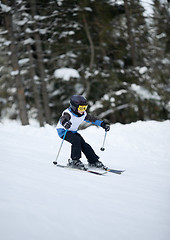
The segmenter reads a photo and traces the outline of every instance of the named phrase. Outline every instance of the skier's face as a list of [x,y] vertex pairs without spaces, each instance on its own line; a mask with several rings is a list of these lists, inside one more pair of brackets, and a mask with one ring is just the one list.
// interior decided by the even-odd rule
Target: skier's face
[[82,111],[78,110],[78,113],[82,115],[83,113],[84,115],[84,111]]

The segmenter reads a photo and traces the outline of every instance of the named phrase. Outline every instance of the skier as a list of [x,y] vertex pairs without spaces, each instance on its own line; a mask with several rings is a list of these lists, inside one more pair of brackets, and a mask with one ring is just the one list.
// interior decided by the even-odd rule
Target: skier
[[[72,144],[71,149],[71,159],[69,159],[68,165],[82,169],[86,167],[84,165],[81,161],[81,152],[83,152],[87,159],[89,166],[94,167],[100,168],[104,168],[105,167],[101,161],[99,161],[99,158],[94,151],[91,146],[87,143],[85,141],[81,135],[77,132],[79,126],[83,121],[90,122],[96,126],[100,126],[106,130],[104,131],[108,131],[110,130],[110,126],[107,122],[103,121],[100,120],[89,114],[87,114],[86,110],[88,106],[86,98],[80,95],[73,95],[70,100],[70,107],[63,111],[62,116],[61,116],[57,125],[57,131],[60,138],[63,138],[65,134],[65,140]],[[67,131],[66,136],[65,133],[66,129]]]

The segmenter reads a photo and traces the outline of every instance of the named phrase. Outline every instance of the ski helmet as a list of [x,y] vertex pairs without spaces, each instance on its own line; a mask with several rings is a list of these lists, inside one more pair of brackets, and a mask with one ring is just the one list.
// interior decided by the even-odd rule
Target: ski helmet
[[71,107],[73,111],[77,112],[78,110],[79,105],[87,105],[87,101],[86,98],[82,97],[84,96],[78,95],[73,95],[70,99],[70,107]]

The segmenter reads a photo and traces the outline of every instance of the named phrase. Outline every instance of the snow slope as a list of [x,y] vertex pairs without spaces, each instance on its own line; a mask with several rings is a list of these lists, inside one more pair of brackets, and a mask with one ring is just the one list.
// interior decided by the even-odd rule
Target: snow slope
[[[99,176],[84,172],[57,168],[52,163],[56,156],[61,142],[54,127],[47,125],[43,128],[32,126],[20,126],[16,123],[10,123],[0,124],[0,239],[5,240],[55,240],[104,240],[126,240],[166,240],[170,234],[170,121],[161,122],[150,121],[146,122],[138,122],[126,125],[114,124],[108,133],[104,152],[100,151],[104,135],[103,129],[92,126],[80,132],[85,139],[94,147],[96,153],[100,155],[102,161],[111,168],[127,170],[122,176],[109,173],[105,176]],[[65,163],[69,156],[70,144],[65,141],[58,162]]]

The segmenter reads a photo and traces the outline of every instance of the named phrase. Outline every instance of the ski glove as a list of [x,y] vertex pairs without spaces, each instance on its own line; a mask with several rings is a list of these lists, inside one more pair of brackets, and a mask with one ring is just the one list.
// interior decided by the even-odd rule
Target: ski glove
[[103,121],[101,124],[101,127],[105,129],[105,131],[109,131],[110,130],[110,126],[107,122]]
[[71,127],[72,123],[69,121],[67,121],[62,124],[66,129],[69,129]]

